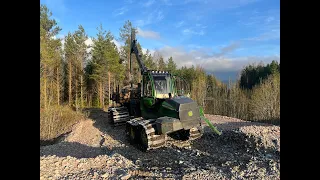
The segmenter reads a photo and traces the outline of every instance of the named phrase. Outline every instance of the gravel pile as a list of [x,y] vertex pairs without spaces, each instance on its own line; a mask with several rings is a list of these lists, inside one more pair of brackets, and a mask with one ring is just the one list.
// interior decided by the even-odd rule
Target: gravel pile
[[70,156],[64,157],[58,157],[54,155],[52,156],[40,157],[40,179],[119,179],[127,179],[132,175],[130,175],[134,168],[132,162],[128,160],[122,156],[118,154],[114,154],[113,156],[101,155],[94,158],[82,158],[78,159]]
[[82,121],[64,141],[53,145],[40,147],[40,176],[44,179],[152,179],[252,179],[280,179],[280,127],[257,123],[248,122],[237,119],[222,116],[206,115],[206,117],[224,133],[220,136],[216,135],[211,132],[210,128],[205,127],[205,132],[202,138],[191,142],[174,141],[166,144],[166,147],[158,149],[145,153],[140,151],[128,143],[125,134],[124,127],[112,127],[105,123],[106,115],[103,111],[95,110],[89,115],[92,120]]

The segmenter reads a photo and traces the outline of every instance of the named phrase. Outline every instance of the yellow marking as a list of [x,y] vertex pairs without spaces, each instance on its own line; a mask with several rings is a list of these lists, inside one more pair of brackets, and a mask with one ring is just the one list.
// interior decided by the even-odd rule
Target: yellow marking
[[188,114],[190,116],[192,116],[193,115],[192,111],[189,111]]

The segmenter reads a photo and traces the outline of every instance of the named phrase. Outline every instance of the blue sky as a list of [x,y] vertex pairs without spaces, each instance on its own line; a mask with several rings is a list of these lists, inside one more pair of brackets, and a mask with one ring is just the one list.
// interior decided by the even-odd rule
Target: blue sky
[[[137,1],[131,0],[94,0],[90,1],[86,0],[40,0],[40,4],[45,4],[52,12],[59,25],[62,29],[58,37],[62,37],[68,33],[76,30],[79,24],[83,26],[90,37],[95,37],[97,31],[96,29],[101,22],[104,28],[111,31],[116,38],[119,37],[119,28],[122,27],[126,20],[130,20],[139,30],[137,38],[143,48],[159,52],[166,58],[172,56],[179,66],[184,65],[200,65],[208,71],[231,71],[238,70],[250,62],[269,62],[272,60],[276,60],[280,61],[280,0],[141,0]],[[116,40],[116,44],[122,44]]]

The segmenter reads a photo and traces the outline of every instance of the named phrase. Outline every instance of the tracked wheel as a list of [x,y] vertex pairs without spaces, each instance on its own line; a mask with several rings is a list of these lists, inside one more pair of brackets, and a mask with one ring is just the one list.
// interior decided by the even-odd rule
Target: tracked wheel
[[115,126],[123,125],[128,121],[130,120],[129,112],[127,108],[125,107],[112,107],[108,109],[108,117],[109,123],[113,124]]
[[134,144],[136,135],[136,129],[135,131],[134,127],[130,127],[132,126],[128,127],[128,131],[127,129],[128,133],[128,137],[130,144]]
[[192,128],[191,128],[189,132],[190,136],[189,135],[189,140],[193,140],[198,139],[203,135],[203,132],[200,128],[194,127]]
[[[129,137],[130,142],[135,144],[139,149],[145,152],[150,150],[152,149],[156,149],[165,146],[166,141],[166,137],[164,134],[160,135],[155,134],[155,121],[154,119],[148,120],[144,120],[141,118],[137,119],[133,119],[127,122],[127,126],[126,130]],[[134,135],[133,141],[131,137],[130,136],[130,130],[133,129]]]
[[146,132],[144,128],[141,128],[140,133],[140,137],[139,135],[140,139],[139,148],[143,151],[147,151],[148,149],[148,142],[149,144],[148,138],[148,134],[147,136]]
[[146,151],[153,149],[161,148],[161,147],[165,146],[166,141],[165,134],[159,135],[155,134],[155,122],[150,122],[142,125],[143,129],[139,132],[141,132],[140,140],[141,146],[141,150]]

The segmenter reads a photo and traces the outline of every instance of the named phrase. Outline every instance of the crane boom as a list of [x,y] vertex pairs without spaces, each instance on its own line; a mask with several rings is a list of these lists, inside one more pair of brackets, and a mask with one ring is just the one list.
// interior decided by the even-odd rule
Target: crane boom
[[[133,52],[136,56],[136,58],[138,62],[140,69],[142,75],[145,71],[146,73],[148,69],[147,68],[144,64],[141,58],[141,54],[140,56],[139,51],[136,44],[137,40],[136,40],[134,36],[133,38],[133,32],[131,32],[131,43],[130,58],[130,67],[131,65],[131,55]],[[130,70],[131,72],[131,67]]]

